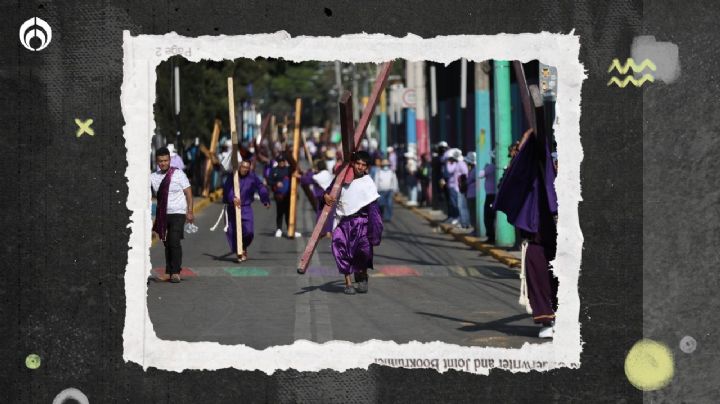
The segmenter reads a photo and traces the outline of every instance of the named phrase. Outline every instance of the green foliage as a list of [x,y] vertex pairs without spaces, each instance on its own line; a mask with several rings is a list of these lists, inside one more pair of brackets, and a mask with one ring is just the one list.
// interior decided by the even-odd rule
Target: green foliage
[[[295,63],[279,59],[241,59],[218,62],[205,60],[198,63],[189,62],[181,57],[175,57],[157,66],[157,97],[154,109],[158,132],[172,142],[175,138],[176,127],[172,94],[172,66],[179,66],[181,106],[179,121],[182,141],[189,143],[198,136],[204,144],[209,144],[214,118],[222,119],[224,132],[228,131],[227,77],[233,76],[235,100],[237,104],[250,99],[260,113],[274,113],[281,122],[286,115],[293,117],[296,97],[303,100],[302,118],[303,126],[324,126],[325,120],[334,118],[337,114],[337,92],[331,92],[335,85],[334,63],[314,62]],[[248,84],[252,84],[253,90],[252,98],[248,91]],[[368,72],[373,68],[365,68]]]

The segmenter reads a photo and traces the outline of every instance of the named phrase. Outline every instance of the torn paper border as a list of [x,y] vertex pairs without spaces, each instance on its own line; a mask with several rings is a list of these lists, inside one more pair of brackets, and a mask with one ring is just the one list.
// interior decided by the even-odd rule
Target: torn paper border
[[[123,359],[140,365],[145,369],[151,367],[167,370],[235,368],[241,370],[260,370],[268,374],[290,368],[302,371],[365,369],[372,364],[411,368],[433,368],[440,372],[452,369],[487,375],[492,368],[524,372],[562,367],[579,368],[582,341],[580,336],[578,280],[583,242],[578,213],[580,194],[580,165],[583,155],[580,139],[580,117],[581,85],[586,76],[579,60],[579,37],[573,34],[502,34],[490,36],[468,35],[441,36],[428,39],[409,34],[403,38],[380,34],[356,34],[339,37],[292,37],[286,32],[253,35],[186,37],[176,34],[131,36],[129,31],[123,31],[123,79],[121,99],[128,164],[126,174],[129,188],[127,206],[131,213],[128,261],[125,274],[126,314],[123,335]],[[448,64],[462,57],[474,62],[493,59],[529,61],[536,59],[543,63],[557,67],[558,80],[555,133],[562,166],[556,180],[559,209],[557,257],[552,265],[559,280],[559,307],[554,340],[540,344],[525,344],[519,349],[462,346],[440,342],[399,344],[392,341],[372,340],[359,344],[343,341],[332,341],[322,344],[301,340],[290,345],[269,347],[260,351],[244,345],[223,345],[213,342],[189,342],[161,340],[155,334],[147,307],[147,279],[151,270],[150,256],[151,232],[149,148],[155,127],[153,112],[156,90],[156,65],[176,54],[181,54],[190,61],[248,58],[281,58],[297,62],[313,60],[358,63],[378,63],[392,59],[423,60]]]

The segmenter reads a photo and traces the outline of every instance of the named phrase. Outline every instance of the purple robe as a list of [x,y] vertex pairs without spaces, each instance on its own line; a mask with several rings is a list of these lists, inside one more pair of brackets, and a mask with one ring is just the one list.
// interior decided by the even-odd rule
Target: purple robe
[[339,272],[346,275],[364,271],[372,267],[373,255],[373,247],[380,244],[383,228],[382,219],[377,201],[373,201],[351,217],[343,218],[333,231],[331,247]]
[[[252,243],[254,236],[254,223],[252,205],[255,193],[258,193],[263,204],[269,204],[270,202],[268,190],[254,173],[250,172],[248,175],[239,179],[241,206],[242,240],[245,250]],[[227,240],[233,252],[237,252],[236,230],[236,216],[234,202],[234,181],[232,173],[227,178],[223,187],[223,201],[226,205],[226,210],[228,222],[226,233]]]
[[[535,136],[530,136],[513,160],[504,177],[498,190],[494,204],[495,209],[506,213],[509,223],[522,230],[532,233],[538,232],[540,227],[541,214],[548,213],[554,216],[557,212],[557,198],[554,185],[555,173],[549,149],[546,142],[544,151],[545,159],[541,158],[542,152],[540,143]],[[541,194],[543,194],[543,200],[541,205]],[[544,167],[542,175],[541,163]]]
[[557,198],[554,185],[555,173],[547,143],[542,142],[535,136],[531,135],[512,161],[498,190],[494,204],[495,209],[506,213],[509,223],[520,229],[522,236],[529,240],[525,256],[526,274],[528,289],[528,296],[533,313],[533,320],[537,323],[548,323],[554,319],[557,306],[557,280],[550,269],[549,262],[554,259],[556,252],[556,228],[553,216],[557,214]]
[[[321,214],[324,206],[324,195],[326,191],[318,184],[313,179],[314,172],[308,170],[300,179],[301,185],[312,185],[313,194],[318,205],[314,208],[316,212],[316,224]],[[335,210],[332,208],[325,225],[320,233],[321,237],[332,231],[333,220],[332,219],[335,215]]]

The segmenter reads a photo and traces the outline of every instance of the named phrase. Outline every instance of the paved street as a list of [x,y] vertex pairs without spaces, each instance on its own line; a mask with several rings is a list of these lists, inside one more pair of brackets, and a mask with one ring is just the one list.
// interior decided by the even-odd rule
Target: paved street
[[[200,232],[185,236],[183,243],[183,283],[177,284],[149,281],[148,305],[150,316],[156,332],[161,339],[193,341],[213,341],[225,344],[244,344],[258,349],[289,344],[298,338],[321,342],[336,340],[362,342],[370,339],[391,340],[401,343],[415,340],[423,342],[438,341],[462,345],[506,347],[519,347],[525,342],[542,342],[536,337],[539,329],[517,302],[520,284],[516,273],[494,260],[441,232],[435,232],[426,221],[396,204],[392,223],[386,223],[382,244],[375,251],[375,270],[370,272],[369,294],[344,295],[342,277],[337,271],[330,250],[329,239],[322,240],[305,276],[295,274],[296,264],[312,230],[315,216],[304,196],[300,195],[298,226],[304,237],[294,240],[274,237],[275,205],[268,211],[258,202],[254,204],[256,237],[249,250],[249,260],[241,264],[235,263],[220,225],[215,232],[209,231],[222,209],[222,203],[213,203],[195,216]],[[164,250],[161,242],[151,248],[151,261],[155,272],[164,268]]]

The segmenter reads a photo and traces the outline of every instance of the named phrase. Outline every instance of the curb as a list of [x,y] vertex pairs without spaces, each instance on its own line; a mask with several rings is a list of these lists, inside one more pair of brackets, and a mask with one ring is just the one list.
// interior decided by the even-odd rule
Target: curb
[[493,245],[482,242],[479,238],[455,231],[455,227],[449,224],[438,221],[434,219],[426,212],[414,206],[408,206],[406,197],[397,194],[394,199],[398,203],[407,209],[426,220],[432,225],[451,235],[457,240],[462,242],[486,254],[491,256],[500,262],[506,265],[512,270],[520,272],[521,261],[504,250]]

